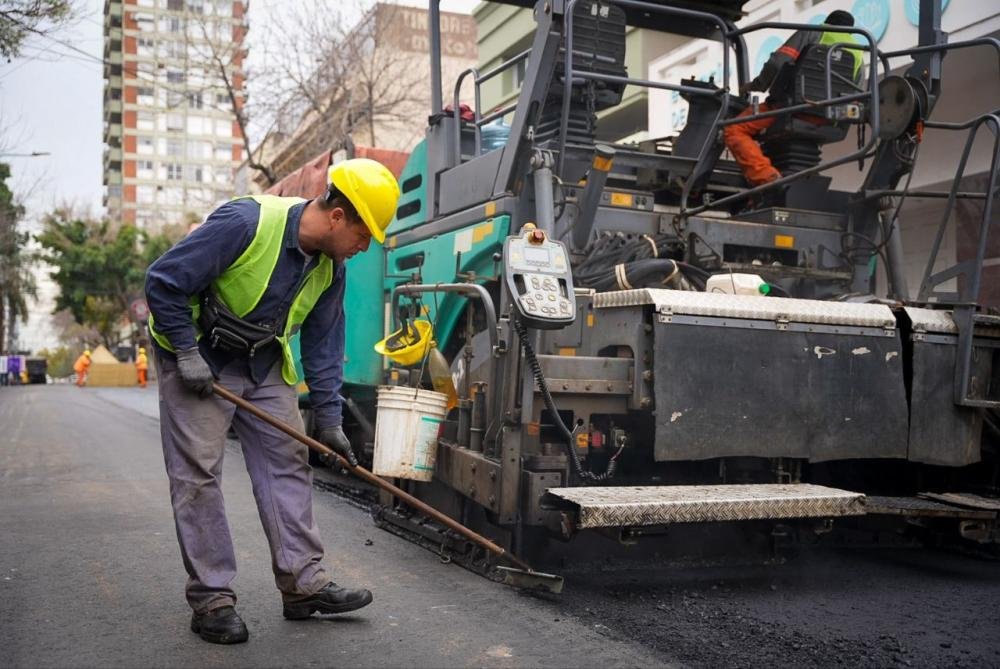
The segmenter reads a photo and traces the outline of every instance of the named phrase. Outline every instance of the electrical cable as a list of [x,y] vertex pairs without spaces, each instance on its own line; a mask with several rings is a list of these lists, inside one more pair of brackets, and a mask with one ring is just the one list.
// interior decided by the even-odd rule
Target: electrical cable
[[550,413],[555,424],[565,439],[565,448],[572,464],[573,469],[579,479],[588,484],[600,483],[612,479],[615,473],[618,459],[625,445],[625,441],[621,444],[615,454],[610,458],[606,469],[601,475],[584,469],[576,451],[574,435],[566,426],[556,408],[533,348],[528,338],[527,330],[521,321],[515,318],[512,323],[524,349],[525,356],[540,390],[546,407]]

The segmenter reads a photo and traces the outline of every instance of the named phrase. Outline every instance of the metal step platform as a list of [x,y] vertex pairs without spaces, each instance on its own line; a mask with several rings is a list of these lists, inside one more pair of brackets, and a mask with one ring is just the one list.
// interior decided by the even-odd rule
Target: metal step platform
[[549,489],[543,502],[570,508],[577,513],[576,525],[579,529],[646,526],[663,524],[819,517],[823,518],[866,514],[863,494],[816,485],[798,484],[703,485],[612,487],[577,487]]

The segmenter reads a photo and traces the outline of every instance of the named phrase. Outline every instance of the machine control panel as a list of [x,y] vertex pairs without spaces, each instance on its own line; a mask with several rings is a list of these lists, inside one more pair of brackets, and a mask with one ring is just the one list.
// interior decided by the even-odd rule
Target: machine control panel
[[526,225],[521,234],[508,237],[505,242],[504,250],[505,278],[515,306],[525,326],[541,329],[557,329],[571,324],[575,319],[576,313],[571,270],[567,251],[563,243],[550,239],[542,230]]

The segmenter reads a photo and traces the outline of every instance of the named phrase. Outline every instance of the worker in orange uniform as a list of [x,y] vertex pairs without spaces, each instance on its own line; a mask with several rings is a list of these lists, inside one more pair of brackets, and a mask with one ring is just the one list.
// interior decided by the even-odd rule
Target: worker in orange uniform
[[[723,131],[725,144],[740,167],[751,186],[757,186],[774,181],[783,177],[763,152],[755,138],[773,124],[777,117],[772,116],[726,126]],[[770,90],[781,68],[795,63],[806,48],[814,44],[831,44],[855,41],[850,33],[809,31],[795,31],[782,46],[772,53],[756,78],[741,87],[740,94],[745,96],[751,91],[769,91],[773,94],[766,102],[759,105],[759,112],[767,112],[779,108],[770,101],[781,92]],[[853,27],[855,18],[847,11],[837,10],[830,13],[824,21],[826,25]],[[854,72],[856,81],[861,77],[861,55],[857,50],[845,49],[855,60]],[[736,118],[754,114],[752,106],[748,106]]]
[[138,379],[138,384],[144,389],[147,385],[147,380],[148,360],[145,348],[139,347],[135,363]]
[[76,384],[79,388],[84,386],[91,361],[91,354],[90,350],[85,350],[78,358],[74,364],[73,368],[77,375]]

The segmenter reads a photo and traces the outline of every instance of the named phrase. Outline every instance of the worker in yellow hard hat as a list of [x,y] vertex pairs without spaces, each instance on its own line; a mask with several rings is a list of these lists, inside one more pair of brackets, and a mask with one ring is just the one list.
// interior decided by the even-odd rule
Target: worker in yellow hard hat
[[266,195],[238,198],[218,207],[207,220],[153,263],[146,275],[146,296],[150,311],[149,323],[159,376],[161,435],[179,542],[188,577],[186,595],[193,612],[190,628],[211,643],[239,643],[249,638],[246,626],[234,609],[236,596],[230,585],[236,574],[235,553],[230,539],[219,479],[227,429],[232,425],[241,442],[271,554],[274,576],[283,601],[283,615],[290,620],[308,618],[313,613],[340,613],[358,609],[373,601],[368,589],[350,589],[333,584],[321,562],[324,551],[312,512],[311,474],[306,447],[247,413],[211,396],[214,381],[302,431],[296,386],[299,381],[290,344],[296,332],[319,440],[356,465],[356,457],[343,430],[340,397],[345,347],[344,290],[347,259],[368,249],[372,239],[381,244],[395,212],[400,192],[395,176],[378,161],[354,158],[329,167],[325,192],[313,200]]
[[144,347],[139,347],[138,350],[135,362],[136,369],[137,371],[138,383],[141,388],[145,388],[147,385],[148,358]]
[[89,367],[91,364],[91,351],[88,349],[83,352],[74,363],[73,369],[76,374],[76,385],[81,388],[85,385]]

